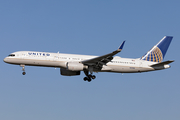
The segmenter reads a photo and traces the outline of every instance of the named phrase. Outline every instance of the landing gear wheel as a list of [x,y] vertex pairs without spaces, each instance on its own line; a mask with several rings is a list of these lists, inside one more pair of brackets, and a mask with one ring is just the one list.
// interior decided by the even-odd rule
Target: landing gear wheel
[[94,75],[93,74],[91,78],[94,79],[97,77]]
[[91,82],[91,79],[88,79],[88,82]]
[[25,72],[21,73],[24,75],[27,73]]
[[92,82],[91,81],[91,79],[87,77],[84,77],[84,81]]
[[91,75],[90,73],[89,78],[95,79],[97,77],[95,75]]
[[86,77],[84,77],[84,81],[88,80],[88,78]]

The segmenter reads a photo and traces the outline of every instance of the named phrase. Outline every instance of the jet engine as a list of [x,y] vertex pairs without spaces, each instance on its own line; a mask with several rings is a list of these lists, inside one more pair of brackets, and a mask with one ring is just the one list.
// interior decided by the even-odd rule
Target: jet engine
[[68,62],[66,65],[67,70],[76,71],[81,71],[87,67],[82,64],[83,63],[75,62]]
[[73,71],[61,68],[60,71],[61,75],[67,76],[71,76],[80,75],[80,71]]

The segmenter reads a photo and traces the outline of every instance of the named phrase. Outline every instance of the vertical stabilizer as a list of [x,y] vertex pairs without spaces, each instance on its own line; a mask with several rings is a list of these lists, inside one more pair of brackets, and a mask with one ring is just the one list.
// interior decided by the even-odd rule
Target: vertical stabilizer
[[151,49],[142,57],[140,58],[143,60],[155,62],[162,62],[164,58],[168,48],[171,42],[173,37],[169,36],[166,36],[164,37]]

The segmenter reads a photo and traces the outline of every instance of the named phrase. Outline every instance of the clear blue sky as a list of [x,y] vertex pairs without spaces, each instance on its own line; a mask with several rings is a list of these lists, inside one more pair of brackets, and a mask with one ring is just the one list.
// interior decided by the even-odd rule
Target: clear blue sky
[[[0,0],[0,49],[1,53],[0,60],[0,119],[3,120],[180,120],[180,85],[179,62],[180,58],[179,54],[180,48],[180,0],[140,0],[136,1],[132,0],[113,0],[109,1],[105,0],[93,0],[89,1],[71,0],[66,1],[52,0],[31,0],[27,1],[21,0]],[[84,76],[83,72],[80,76],[70,77],[65,77],[60,75],[59,69],[39,67],[26,67],[27,74],[23,77],[21,67],[7,64],[3,62],[4,57],[13,52],[26,50],[35,51],[41,51],[67,53],[77,54],[102,55],[110,52],[116,49],[120,45],[122,41],[127,40],[123,50],[118,56],[129,58],[139,58],[161,39],[165,35],[174,36],[173,40],[165,57],[165,60],[175,60],[170,69],[159,71],[145,73],[129,74],[107,73],[94,73],[98,77],[90,83],[82,81]]]

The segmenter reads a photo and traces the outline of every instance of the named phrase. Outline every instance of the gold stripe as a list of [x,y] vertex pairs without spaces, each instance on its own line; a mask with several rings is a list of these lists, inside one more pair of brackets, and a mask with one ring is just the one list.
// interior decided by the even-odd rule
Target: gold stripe
[[162,60],[162,53],[160,49],[158,48],[157,47],[158,52],[159,62],[163,61]]
[[160,54],[158,50],[157,52],[158,58],[158,62],[160,62]]
[[153,62],[155,62],[154,56],[155,57],[154,51],[152,52],[153,54]]
[[148,56],[147,54],[146,61],[149,61],[147,60]]
[[155,50],[155,58],[156,58],[155,62],[158,62],[157,53]]
[[155,50],[155,52],[156,62],[158,62],[158,57],[157,50]]

